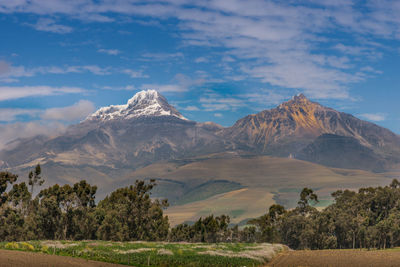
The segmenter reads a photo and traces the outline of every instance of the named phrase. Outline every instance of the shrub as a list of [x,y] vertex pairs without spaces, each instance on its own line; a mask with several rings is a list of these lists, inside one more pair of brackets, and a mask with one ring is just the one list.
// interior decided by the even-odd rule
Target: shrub
[[19,249],[19,247],[18,243],[14,242],[10,242],[6,244],[5,247],[7,249]]
[[23,242],[19,243],[21,249],[25,250],[34,251],[35,249],[33,245],[26,242]]

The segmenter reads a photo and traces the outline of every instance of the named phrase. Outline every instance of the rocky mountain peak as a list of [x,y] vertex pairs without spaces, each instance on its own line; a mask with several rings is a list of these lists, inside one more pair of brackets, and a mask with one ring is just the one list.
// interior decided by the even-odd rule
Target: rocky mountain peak
[[301,93],[299,94],[298,94],[292,97],[292,100],[295,101],[299,102],[304,101],[309,101],[305,95]]
[[103,107],[99,109],[94,113],[88,116],[85,121],[104,121],[116,119],[129,119],[146,116],[172,116],[176,117],[180,119],[186,120],[173,106],[168,103],[167,99],[155,90],[144,90],[135,94],[132,98],[128,100],[127,104],[121,105],[112,105],[107,107]]
[[279,105],[278,108],[289,107],[310,106],[308,105],[320,105],[316,103],[311,101],[303,94],[298,94],[294,96],[289,100]]
[[132,107],[140,105],[151,105],[159,101],[166,102],[168,101],[159,93],[155,90],[144,90],[135,94],[132,98],[128,100],[127,104],[131,107]]

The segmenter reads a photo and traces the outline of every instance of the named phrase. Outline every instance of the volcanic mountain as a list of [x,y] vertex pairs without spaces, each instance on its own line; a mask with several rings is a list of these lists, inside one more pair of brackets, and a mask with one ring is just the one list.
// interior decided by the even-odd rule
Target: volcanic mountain
[[154,90],[149,90],[145,91],[142,91],[136,94],[132,98],[128,100],[127,104],[123,105],[113,105],[106,107],[101,108],[91,115],[87,117],[86,121],[94,121],[98,122],[103,121],[107,121],[119,119],[130,119],[142,117],[148,117],[152,116],[156,117],[165,116],[172,116],[183,120],[187,120],[172,106],[168,102],[165,97],[160,94]]
[[[295,96],[290,100],[271,110],[265,110],[259,113],[247,116],[239,120],[231,127],[224,129],[220,134],[226,139],[234,143],[237,149],[249,151],[259,154],[270,155],[282,157],[293,157],[333,167],[374,170],[381,171],[395,163],[400,161],[400,137],[392,132],[369,122],[363,121],[349,114],[343,113],[311,101],[302,94]],[[332,160],[339,157],[340,160]]]
[[14,145],[13,148],[2,152],[1,158],[9,167],[26,166],[38,163],[54,163],[71,166],[98,166],[102,168],[122,169],[127,168],[132,169],[150,164],[157,161],[189,157],[200,154],[206,154],[223,150],[226,146],[224,141],[214,133],[220,129],[220,127],[205,123],[197,123],[186,119],[172,106],[168,104],[167,100],[155,90],[140,91],[124,105],[115,105],[101,108],[80,123],[69,127],[65,134],[54,138],[46,138],[42,136],[30,139],[18,140],[19,145]]

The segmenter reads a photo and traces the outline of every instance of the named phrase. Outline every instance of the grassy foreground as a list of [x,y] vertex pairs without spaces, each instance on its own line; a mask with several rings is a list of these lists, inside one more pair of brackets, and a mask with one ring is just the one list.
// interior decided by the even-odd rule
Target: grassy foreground
[[215,244],[193,243],[195,244],[185,243],[149,242],[119,242],[97,241],[31,241],[27,242],[0,242],[0,249],[27,251],[66,256],[70,256],[99,261],[129,265],[140,266],[260,266],[266,263],[279,252],[286,250],[285,246],[278,244],[259,244],[225,243]]

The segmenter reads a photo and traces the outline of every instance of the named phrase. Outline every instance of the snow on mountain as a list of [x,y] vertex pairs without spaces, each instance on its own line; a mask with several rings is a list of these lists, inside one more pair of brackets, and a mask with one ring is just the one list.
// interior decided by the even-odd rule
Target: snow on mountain
[[144,90],[135,94],[132,98],[128,100],[127,104],[123,105],[112,105],[107,107],[103,107],[99,109],[94,113],[88,116],[84,121],[102,120],[104,121],[116,119],[128,119],[140,117],[145,116],[172,116],[176,117],[180,119],[188,120],[180,114],[176,109],[167,102],[166,98],[159,93],[155,90]]

